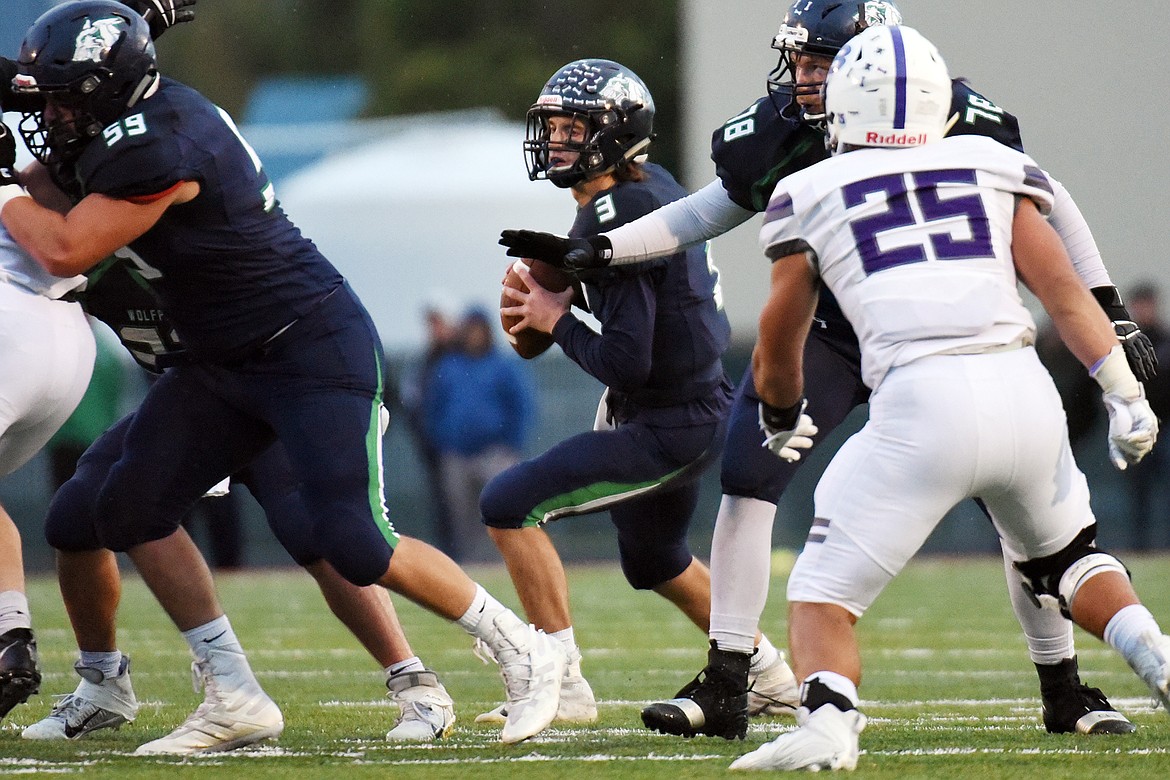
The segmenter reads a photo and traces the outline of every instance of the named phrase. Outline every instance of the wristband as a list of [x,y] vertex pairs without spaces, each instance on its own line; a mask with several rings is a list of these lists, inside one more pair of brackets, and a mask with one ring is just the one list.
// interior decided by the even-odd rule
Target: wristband
[[1090,370],[1090,374],[1098,383],[1101,387],[1103,392],[1108,395],[1115,395],[1128,400],[1135,400],[1144,396],[1141,386],[1130,368],[1122,345],[1117,345],[1112,348],[1109,353],[1097,361]]

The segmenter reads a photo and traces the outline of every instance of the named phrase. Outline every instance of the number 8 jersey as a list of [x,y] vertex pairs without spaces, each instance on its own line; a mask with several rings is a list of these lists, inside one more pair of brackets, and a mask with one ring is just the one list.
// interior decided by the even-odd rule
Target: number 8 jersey
[[1052,207],[1052,185],[1031,158],[984,136],[957,136],[912,149],[871,148],[847,152],[781,179],[768,205],[759,241],[771,261],[803,252],[837,300],[857,334],[861,347],[863,380],[875,390],[890,369],[927,355],[976,353],[1019,342],[1032,343],[1036,325],[1019,297],[1011,249],[1015,199],[1028,196],[1046,215]]

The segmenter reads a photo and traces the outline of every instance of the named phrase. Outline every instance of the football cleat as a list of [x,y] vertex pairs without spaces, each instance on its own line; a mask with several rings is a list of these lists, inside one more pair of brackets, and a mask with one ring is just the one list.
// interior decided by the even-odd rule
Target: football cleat
[[700,735],[716,736],[731,740],[745,738],[748,724],[748,674],[750,654],[719,650],[712,641],[709,651],[707,666],[671,700],[653,703],[642,710],[642,721],[647,728],[661,733],[689,737]]
[[[164,754],[189,754],[228,751],[280,736],[284,726],[282,713],[270,697],[264,692],[251,674],[241,653],[222,649],[212,649],[207,661],[195,661],[192,666],[195,688],[203,687],[205,700],[181,725],[168,735],[138,747],[135,755]],[[213,666],[230,666],[226,672],[213,673]],[[234,665],[230,663],[229,655],[240,656]],[[224,660],[216,659],[215,655],[224,655]]]
[[122,724],[134,721],[139,707],[132,688],[129,673],[129,657],[123,654],[117,675],[106,678],[100,670],[82,666],[79,660],[74,667],[82,679],[73,693],[59,696],[49,715],[24,729],[21,737],[32,740],[70,740],[79,739],[101,729],[118,729]]
[[37,644],[33,632],[27,628],[14,628],[0,635],[0,718],[4,717],[16,706],[24,702],[32,695],[38,692],[41,676],[38,666]]
[[1140,648],[1132,659],[1127,659],[1134,670],[1148,686],[1155,701],[1170,713],[1170,636],[1150,632],[1142,636]]
[[800,705],[800,691],[794,674],[781,652],[772,664],[756,672],[749,670],[748,681],[748,715],[752,717],[763,715],[794,715],[796,710]]
[[855,709],[843,711],[831,704],[824,704],[811,713],[801,707],[797,714],[799,728],[782,734],[772,741],[735,760],[729,768],[736,771],[749,770],[852,770],[856,768],[859,752],[859,736],[866,723],[865,717]]
[[1136,726],[1114,709],[1100,689],[1088,687],[1082,683],[1078,676],[1076,658],[1068,658],[1055,665],[1036,666],[1041,672],[1041,690],[1043,721],[1048,733],[1076,733],[1090,735],[1115,734],[1127,734],[1136,731]]
[[433,671],[428,670],[419,672],[407,672],[394,675],[387,680],[390,698],[398,705],[400,713],[395,725],[385,737],[391,741],[428,742],[443,738],[451,732],[456,719],[453,706],[453,701]]
[[[578,723],[595,722],[599,716],[595,697],[588,682],[581,673],[580,666],[581,655],[579,649],[574,647],[562,681],[558,707],[554,722]],[[491,710],[476,716],[475,723],[505,723],[507,716],[507,703],[503,703]]]
[[494,618],[489,639],[476,641],[477,654],[498,662],[507,694],[501,742],[512,744],[528,739],[546,728],[554,719],[558,710],[561,684],[567,665],[567,653],[560,642],[532,626],[523,624],[513,613],[505,611]]

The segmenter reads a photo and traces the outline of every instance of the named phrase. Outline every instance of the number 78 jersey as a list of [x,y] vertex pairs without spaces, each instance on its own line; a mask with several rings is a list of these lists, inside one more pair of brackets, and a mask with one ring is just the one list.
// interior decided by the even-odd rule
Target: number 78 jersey
[[978,352],[991,347],[1034,340],[1035,325],[1018,292],[1011,250],[1014,209],[1017,196],[1030,197],[1046,215],[1052,207],[1052,188],[1046,176],[1028,156],[982,136],[958,136],[912,149],[860,149],[834,157],[780,180],[769,203],[760,237],[761,247],[771,260],[802,252],[834,295],[860,339],[863,379],[875,391],[889,369],[927,355]]

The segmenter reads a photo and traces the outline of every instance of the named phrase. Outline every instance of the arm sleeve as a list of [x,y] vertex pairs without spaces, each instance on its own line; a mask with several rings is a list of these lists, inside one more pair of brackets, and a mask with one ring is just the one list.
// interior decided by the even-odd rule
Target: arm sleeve
[[607,304],[600,335],[569,312],[563,315],[553,329],[552,335],[567,356],[593,377],[607,386],[619,391],[626,391],[642,387],[650,375],[657,300],[650,274],[638,274],[606,287]]
[[1098,247],[1085,219],[1069,193],[1061,183],[1049,176],[1049,180],[1053,186],[1054,202],[1049,218],[1049,222],[1058,234],[1078,274],[1089,288],[1113,285],[1100,254]]
[[677,253],[684,249],[727,232],[751,218],[756,213],[743,208],[731,200],[721,182],[716,180],[697,191],[604,234],[613,245],[613,265],[628,264]]

